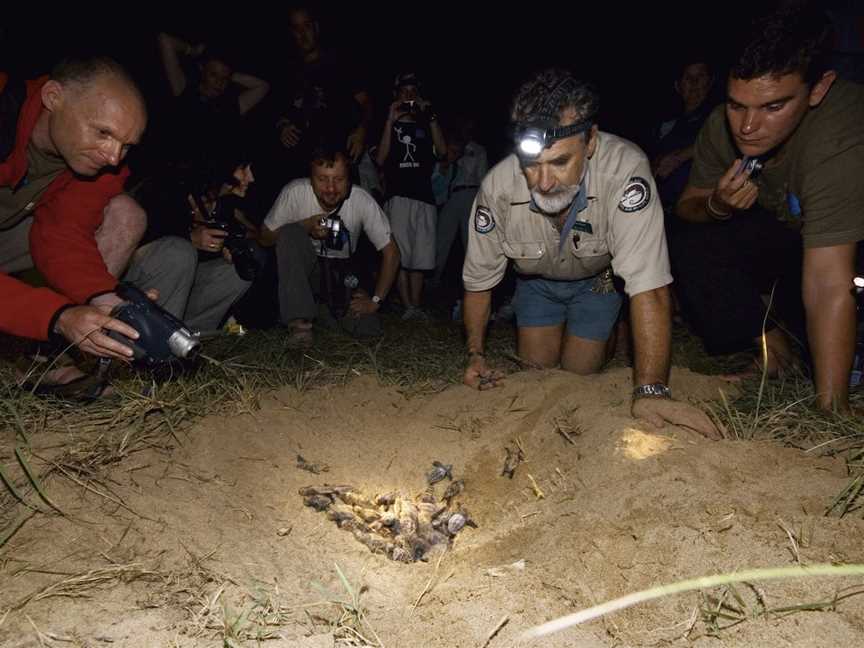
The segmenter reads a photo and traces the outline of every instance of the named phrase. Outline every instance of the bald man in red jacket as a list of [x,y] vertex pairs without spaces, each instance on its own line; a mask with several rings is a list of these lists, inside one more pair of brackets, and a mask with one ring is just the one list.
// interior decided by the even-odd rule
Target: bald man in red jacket
[[[120,300],[113,291],[146,226],[146,216],[134,200],[122,193],[128,171],[121,165],[130,147],[139,141],[146,125],[146,107],[139,91],[122,67],[108,58],[61,62],[48,77],[30,81],[17,81],[0,72],[0,304],[0,331],[42,341],[57,333],[92,355],[127,359],[132,350],[108,337],[102,329],[112,329],[135,339],[137,332],[107,314]],[[13,278],[7,274],[36,266],[51,288],[34,288]]]

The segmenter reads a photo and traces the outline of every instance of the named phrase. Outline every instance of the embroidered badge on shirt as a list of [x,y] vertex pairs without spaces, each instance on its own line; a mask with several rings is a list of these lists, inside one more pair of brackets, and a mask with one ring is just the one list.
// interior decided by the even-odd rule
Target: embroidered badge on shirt
[[619,204],[619,209],[625,212],[633,212],[643,209],[649,202],[651,198],[651,190],[647,181],[641,177],[635,176],[630,179],[625,189]]
[[486,234],[492,231],[495,227],[495,222],[491,212],[488,208],[481,206],[476,207],[474,222],[475,231],[482,234]]

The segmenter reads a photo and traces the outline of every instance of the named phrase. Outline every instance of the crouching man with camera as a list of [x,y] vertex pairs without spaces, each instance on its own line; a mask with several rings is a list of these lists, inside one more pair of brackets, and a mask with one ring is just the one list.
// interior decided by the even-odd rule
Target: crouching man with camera
[[[308,344],[312,341],[312,323],[318,312],[314,294],[332,306],[338,299],[337,293],[351,291],[347,303],[344,324],[363,322],[369,326],[354,327],[358,334],[378,327],[377,314],[382,300],[386,298],[399,270],[400,253],[392,237],[389,223],[384,213],[368,192],[350,183],[350,161],[345,152],[323,146],[313,151],[310,162],[310,177],[293,181],[284,187],[263,223],[259,242],[265,246],[276,245],[279,280],[278,290],[281,321],[291,329],[291,341],[299,345]],[[352,273],[345,268],[356,248],[363,231],[382,256],[372,296],[356,287]]]

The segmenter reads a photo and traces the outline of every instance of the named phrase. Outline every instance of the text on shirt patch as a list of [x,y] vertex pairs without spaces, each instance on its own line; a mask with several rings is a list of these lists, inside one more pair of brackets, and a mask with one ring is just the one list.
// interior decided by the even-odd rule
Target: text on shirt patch
[[475,231],[481,234],[486,234],[492,231],[495,227],[495,222],[491,212],[488,208],[482,206],[478,206],[475,212],[474,223]]
[[629,181],[619,202],[619,209],[625,212],[633,212],[643,209],[649,202],[651,198],[651,190],[647,181],[640,177],[634,175]]

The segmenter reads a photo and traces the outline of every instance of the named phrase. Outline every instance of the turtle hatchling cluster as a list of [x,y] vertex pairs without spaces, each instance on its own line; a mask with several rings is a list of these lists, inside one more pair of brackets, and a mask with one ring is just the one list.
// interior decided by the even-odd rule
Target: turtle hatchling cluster
[[[341,529],[351,532],[355,538],[375,553],[383,554],[395,561],[409,563],[426,559],[434,548],[446,548],[465,526],[477,527],[468,513],[455,499],[464,491],[464,480],[452,478],[452,466],[435,461],[427,477],[427,487],[414,498],[397,491],[369,496],[351,485],[329,485],[304,487],[299,490],[305,505],[323,513]],[[447,487],[440,496],[436,492],[436,484],[448,480]]]

